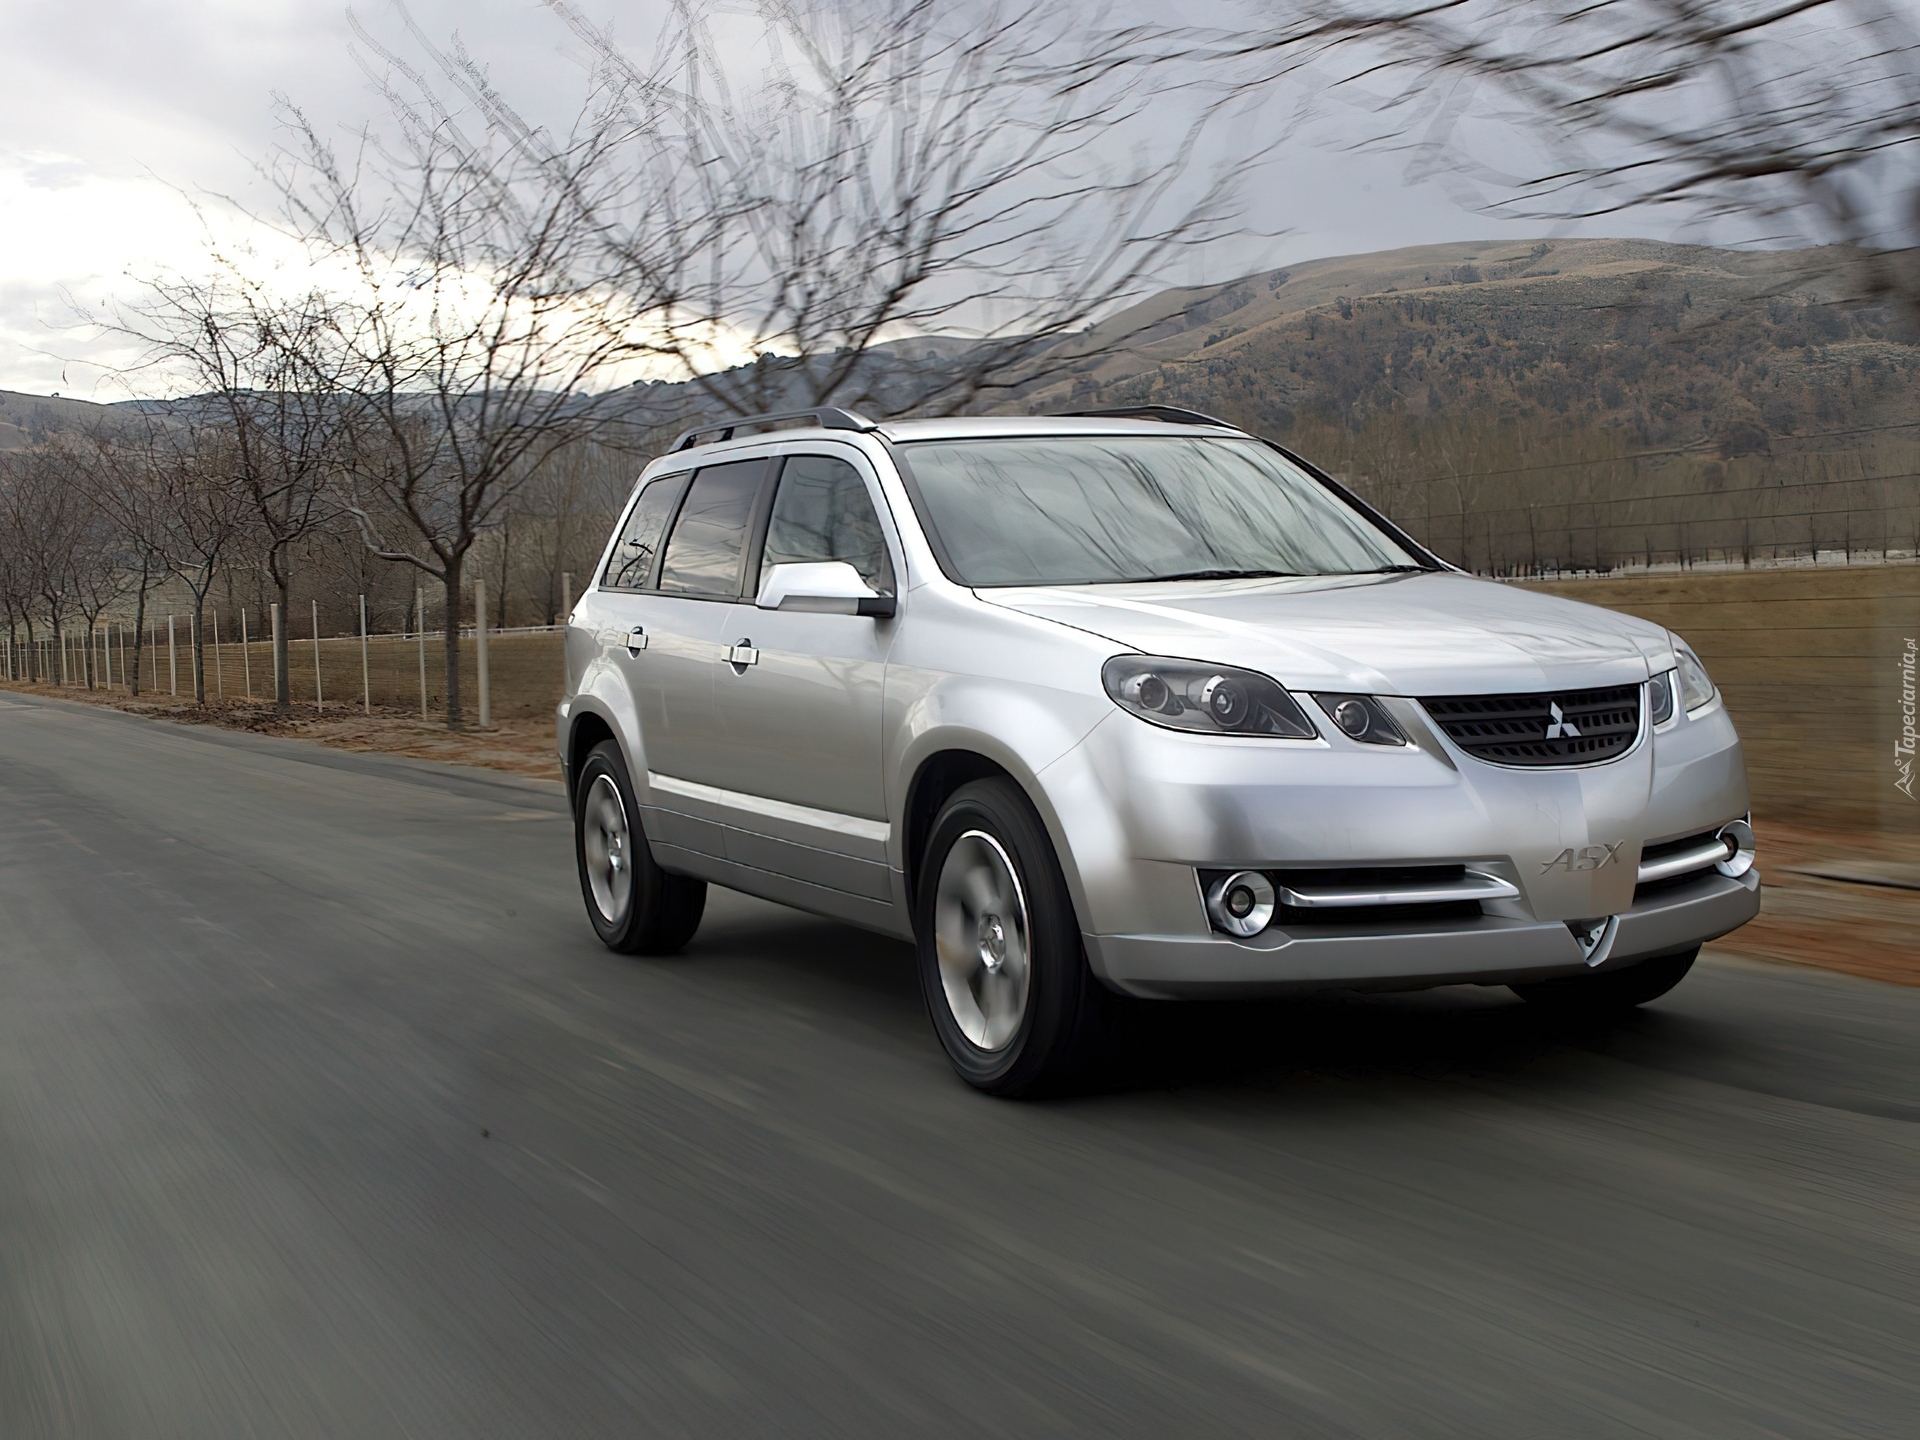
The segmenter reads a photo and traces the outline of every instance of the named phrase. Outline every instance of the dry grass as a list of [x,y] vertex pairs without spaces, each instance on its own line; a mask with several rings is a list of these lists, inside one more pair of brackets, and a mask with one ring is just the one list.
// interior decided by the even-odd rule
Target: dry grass
[[[1764,887],[1762,916],[1719,943],[1719,948],[1773,960],[1819,967],[1901,984],[1920,985],[1920,888],[1851,882],[1807,874],[1809,870],[1920,883],[1920,833],[1800,825],[1757,820]],[[2,688],[94,703],[156,718],[307,739],[339,748],[475,766],[542,778],[561,778],[550,725],[524,720],[455,734],[414,714],[378,709],[370,716],[354,709],[297,705],[284,717],[263,702],[217,701],[201,706],[163,696],[138,698],[57,687],[6,685]]]

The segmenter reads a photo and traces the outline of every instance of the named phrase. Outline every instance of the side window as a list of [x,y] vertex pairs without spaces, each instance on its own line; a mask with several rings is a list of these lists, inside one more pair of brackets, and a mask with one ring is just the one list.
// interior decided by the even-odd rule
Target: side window
[[871,588],[882,594],[892,594],[893,580],[882,529],[864,481],[854,467],[841,459],[813,456],[792,456],[785,461],[769,520],[756,591],[773,564],[840,560],[852,564]]
[[756,503],[767,466],[766,460],[755,459],[706,467],[697,471],[666,546],[659,584],[663,592],[732,597],[739,596],[744,561]]
[[645,487],[631,511],[622,537],[609,560],[603,583],[611,587],[629,589],[644,588],[649,582],[662,535],[687,482],[686,475],[657,478]]

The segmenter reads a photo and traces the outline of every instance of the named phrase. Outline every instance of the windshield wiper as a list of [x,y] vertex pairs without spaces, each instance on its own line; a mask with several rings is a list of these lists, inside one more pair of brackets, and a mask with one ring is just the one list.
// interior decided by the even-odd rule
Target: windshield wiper
[[1392,564],[1361,571],[1348,572],[1355,574],[1374,574],[1428,572],[1431,567],[1414,564]]
[[1256,578],[1300,578],[1302,573],[1260,569],[1202,569],[1192,571],[1146,577],[1141,583],[1169,581]]

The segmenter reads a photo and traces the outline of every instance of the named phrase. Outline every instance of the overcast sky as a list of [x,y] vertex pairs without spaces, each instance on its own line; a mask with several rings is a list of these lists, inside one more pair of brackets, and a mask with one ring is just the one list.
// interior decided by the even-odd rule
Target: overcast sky
[[[75,326],[68,295],[90,305],[137,292],[137,277],[165,268],[192,270],[206,235],[184,195],[252,195],[250,166],[274,141],[272,95],[277,90],[326,121],[344,123],[376,113],[380,104],[353,58],[347,8],[331,0],[87,0],[81,4],[12,6],[0,59],[0,388],[105,399],[124,396],[125,386],[102,375],[99,363],[131,358],[97,333]],[[1438,184],[1405,185],[1402,161],[1389,155],[1355,154],[1302,139],[1284,146],[1250,199],[1255,227],[1284,235],[1204,258],[1200,280],[1322,256],[1460,239],[1516,236],[1543,230],[1540,224],[1503,225],[1459,206]],[[577,97],[580,71],[571,37],[551,13],[529,0],[415,0],[410,9],[421,28],[442,41],[455,31],[523,109],[563,120]],[[659,24],[654,0],[615,7],[584,1],[594,17],[617,16],[622,33],[644,43]],[[401,45],[405,35],[390,4],[369,0],[354,9],[365,26]],[[1591,232],[1675,238],[1670,217],[1618,218]],[[1339,135],[1338,120],[1321,125],[1322,142]]]

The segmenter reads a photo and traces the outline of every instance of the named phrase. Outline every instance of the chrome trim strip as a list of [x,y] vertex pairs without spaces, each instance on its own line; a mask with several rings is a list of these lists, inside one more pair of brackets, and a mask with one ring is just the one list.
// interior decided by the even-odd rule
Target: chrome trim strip
[[1278,885],[1275,892],[1284,904],[1298,908],[1353,908],[1371,906],[1517,898],[1520,892],[1516,886],[1498,877],[1470,870],[1458,880],[1432,885],[1378,890],[1326,889],[1304,890]]
[[874,821],[678,779],[650,771],[648,777],[649,788],[665,795],[672,795],[882,844],[890,838],[890,823]]
[[1651,861],[1642,861],[1638,868],[1637,883],[1643,884],[1696,870],[1705,869],[1728,859],[1730,855],[1725,840],[1717,835],[1691,849],[1664,856]]

